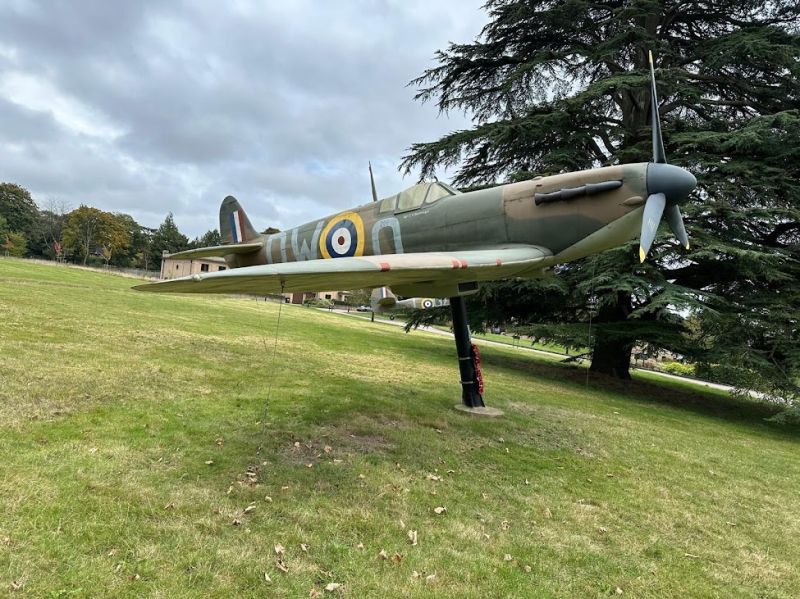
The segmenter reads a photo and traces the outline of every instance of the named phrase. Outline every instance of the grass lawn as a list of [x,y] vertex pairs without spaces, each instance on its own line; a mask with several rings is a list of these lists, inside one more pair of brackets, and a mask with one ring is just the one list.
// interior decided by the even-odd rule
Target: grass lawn
[[454,348],[448,338],[300,307],[282,306],[276,361],[271,362],[279,304],[219,297],[157,295],[131,292],[132,278],[0,258],[0,596],[17,597],[393,597],[751,597],[800,597],[800,469],[798,432],[765,423],[770,408],[688,388],[637,381],[628,385],[592,378],[587,388],[584,371],[501,346],[482,348],[488,404],[506,410],[503,419],[477,419],[451,409],[460,397]]

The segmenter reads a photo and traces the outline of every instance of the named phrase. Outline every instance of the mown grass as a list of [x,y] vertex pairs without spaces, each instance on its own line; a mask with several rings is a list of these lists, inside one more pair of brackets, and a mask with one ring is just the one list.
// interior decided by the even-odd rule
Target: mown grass
[[[447,338],[299,307],[282,307],[275,363],[272,356],[278,305],[244,299],[150,295],[131,291],[132,279],[2,258],[0,262],[0,502],[0,595],[44,597],[304,597],[315,594],[355,597],[616,597],[797,597],[800,593],[798,433],[764,423],[770,408],[680,386],[624,385],[592,378],[587,388],[583,370],[544,361],[510,348],[483,348],[488,403],[507,412],[500,420],[479,420],[452,410],[459,396],[453,347]],[[284,546],[285,573],[277,567],[276,545]]]

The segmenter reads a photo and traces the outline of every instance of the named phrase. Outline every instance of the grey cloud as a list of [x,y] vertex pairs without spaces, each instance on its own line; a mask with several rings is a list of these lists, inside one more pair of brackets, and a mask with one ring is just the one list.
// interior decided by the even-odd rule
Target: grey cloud
[[237,2],[223,9],[220,3],[95,2],[27,2],[28,10],[0,7],[0,40],[16,50],[13,61],[0,53],[0,74],[11,69],[46,80],[118,131],[119,136],[95,139],[66,130],[45,112],[35,113],[6,102],[0,103],[0,127],[5,143],[28,148],[0,165],[0,179],[11,179],[29,188],[37,198],[57,197],[130,213],[144,224],[155,227],[171,209],[181,229],[195,236],[216,225],[217,204],[227,192],[239,196],[254,221],[285,228],[369,200],[366,160],[372,159],[379,188],[386,196],[413,181],[403,181],[395,169],[406,147],[466,125],[464,117],[437,118],[435,107],[416,104],[407,82],[431,64],[432,54],[452,39],[464,42],[477,34],[485,19],[477,1],[321,3],[317,2],[257,3]]

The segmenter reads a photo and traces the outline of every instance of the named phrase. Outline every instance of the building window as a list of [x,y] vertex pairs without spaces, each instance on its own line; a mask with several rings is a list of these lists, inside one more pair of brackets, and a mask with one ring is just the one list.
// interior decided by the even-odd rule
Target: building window
[[328,300],[332,299],[332,295],[330,294],[325,294],[325,299],[330,299]]
[[175,266],[177,271],[180,267],[180,266],[181,265],[177,264]]
[[226,269],[226,267],[224,266],[219,266],[218,270],[221,271],[227,270]]
[[209,270],[209,265],[207,264],[201,264],[201,269],[200,267],[201,272],[208,272]]

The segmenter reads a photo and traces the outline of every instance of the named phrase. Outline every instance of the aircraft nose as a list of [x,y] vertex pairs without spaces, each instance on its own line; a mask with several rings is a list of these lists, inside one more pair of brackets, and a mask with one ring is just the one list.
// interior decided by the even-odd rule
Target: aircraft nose
[[685,169],[673,165],[662,163],[649,163],[647,169],[647,187],[649,195],[663,193],[670,204],[680,204],[685,202],[689,194],[696,186],[697,182],[695,177]]

